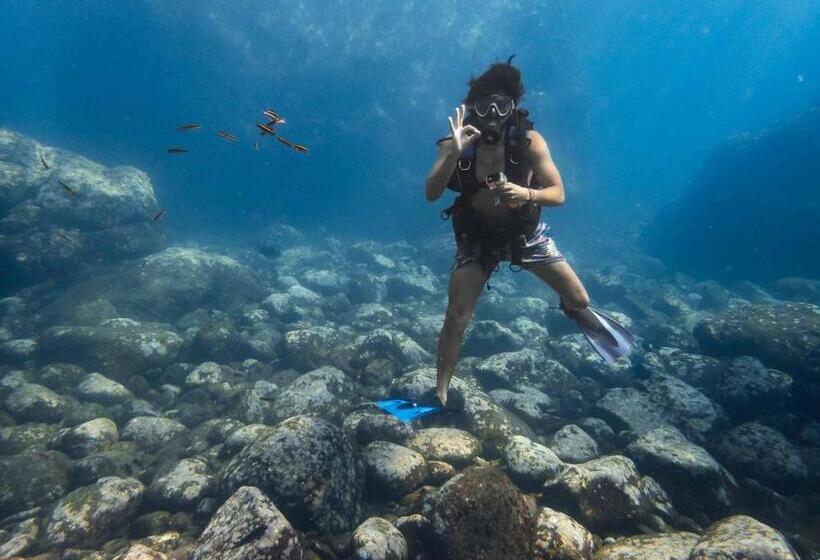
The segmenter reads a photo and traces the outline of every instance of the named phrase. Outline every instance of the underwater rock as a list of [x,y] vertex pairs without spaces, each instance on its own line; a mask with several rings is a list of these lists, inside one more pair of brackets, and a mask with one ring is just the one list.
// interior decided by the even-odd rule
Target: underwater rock
[[643,383],[646,392],[632,387],[610,389],[596,404],[598,414],[618,428],[630,430],[639,436],[666,423],[677,427],[696,443],[703,443],[707,436],[726,424],[726,419],[722,409],[699,391],[676,378],[665,374],[656,374]]
[[65,394],[73,392],[87,374],[85,370],[79,366],[73,364],[61,363],[52,363],[41,368],[38,373],[36,379],[40,383],[59,393]]
[[[819,277],[820,273],[814,249],[820,244],[816,223],[816,207],[808,203],[816,193],[816,179],[820,174],[820,152],[816,140],[820,130],[820,111],[815,106],[790,122],[774,124],[766,130],[733,138],[714,150],[685,192],[657,214],[642,236],[643,246],[666,263],[696,276],[736,280],[772,281],[783,276]],[[778,201],[775,205],[769,200],[772,185],[779,185]],[[759,265],[765,256],[766,266]]]
[[361,452],[367,471],[367,484],[375,495],[384,495],[389,498],[398,498],[413,491],[427,478],[428,472],[427,464],[424,457],[415,451],[393,443],[381,441],[373,441]]
[[747,476],[786,494],[799,493],[808,480],[808,470],[799,451],[783,434],[776,430],[758,423],[754,422],[739,425],[722,436],[714,451],[720,459],[735,476]]
[[569,465],[555,478],[546,482],[542,492],[546,499],[560,505],[559,509],[566,512],[594,530],[619,529],[633,529],[642,524],[656,525],[655,518],[671,518],[674,512],[668,498],[651,478],[641,476],[631,460],[622,456],[607,456],[579,465]]
[[26,452],[16,455],[0,457],[0,518],[35,506],[46,505],[66,494],[70,488],[69,471],[70,463],[63,454],[55,452],[41,452]]
[[222,455],[228,457],[232,457],[246,446],[252,443],[258,438],[272,432],[274,428],[264,424],[250,424],[237,429],[233,432],[225,439],[222,450]]
[[775,291],[786,299],[793,301],[800,301],[820,305],[820,280],[808,278],[789,277],[778,279],[774,284]]
[[787,372],[798,381],[817,383],[820,369],[820,308],[810,304],[794,303],[786,303],[777,305],[749,305],[735,308],[723,314],[705,319],[695,326],[694,335],[705,352],[712,355],[729,357],[752,356],[757,358],[767,366]]
[[643,535],[620,538],[613,543],[601,547],[594,556],[594,560],[630,560],[638,558],[642,560],[688,560],[690,552],[700,539],[699,535],[688,532],[670,532],[651,535]]
[[70,406],[70,402],[62,396],[41,385],[30,383],[22,383],[5,398],[5,409],[21,422],[36,422],[51,423],[58,422],[65,416]]
[[162,325],[153,323],[141,323],[130,319],[119,318],[106,321],[95,327],[69,326],[60,326],[47,329],[41,334],[39,341],[38,356],[42,362],[65,361],[78,364],[88,369],[101,371],[115,380],[124,380],[130,375],[143,373],[147,369],[166,366],[176,361],[183,342],[179,336]]
[[123,385],[104,376],[98,373],[91,373],[80,382],[76,389],[76,396],[80,399],[85,401],[94,402],[106,405],[111,405],[121,403],[134,399],[134,395]]
[[[11,527],[7,524],[3,531],[0,531],[0,540],[3,544],[0,545],[0,558],[9,559],[22,557],[25,554],[33,547],[40,532],[37,518],[30,518],[17,523]],[[11,538],[5,538],[8,533]],[[10,529],[7,534],[5,529]]]
[[142,321],[160,321],[173,322],[185,314],[200,308],[231,310],[244,304],[257,302],[264,297],[265,291],[253,270],[229,257],[193,248],[171,247],[162,251],[123,265],[110,272],[101,272],[78,282],[57,297],[55,301],[44,310],[44,318],[47,324],[78,324],[75,318],[79,309],[89,301],[104,299],[115,308],[120,316]]
[[20,365],[32,357],[36,349],[37,342],[32,339],[15,339],[0,342],[0,363],[5,363],[15,365]]
[[395,361],[403,370],[411,367],[434,363],[434,357],[410,337],[401,331],[384,329],[378,329],[356,338],[352,346],[352,364],[364,364],[379,358],[384,358]]
[[122,441],[133,441],[140,447],[148,451],[156,451],[166,444],[187,431],[185,425],[175,420],[159,417],[146,417],[134,417],[122,428],[121,437]]
[[[68,275],[84,263],[109,263],[142,256],[161,249],[164,244],[162,230],[151,223],[158,206],[151,183],[146,174],[132,167],[107,168],[67,151],[45,146],[29,138],[6,129],[0,129],[0,205],[4,210],[4,216],[0,222],[0,269],[5,271],[0,280],[0,293],[11,291],[41,280]],[[48,170],[42,165],[41,158],[49,163]]]
[[345,416],[352,407],[356,392],[353,382],[340,370],[330,366],[324,366],[300,376],[284,389],[275,397],[274,410],[277,417],[280,421],[300,414],[318,416],[335,424],[341,424]]
[[[488,390],[500,388],[511,389],[521,385],[529,386],[548,393],[562,386],[572,385],[573,374],[558,364],[546,364],[546,359],[543,353],[529,348],[525,348],[519,351],[498,353],[488,357],[475,368],[475,375],[481,382],[484,388]],[[547,375],[540,374],[543,369],[547,370]]]
[[35,423],[27,423],[18,425],[0,428],[0,455],[13,455],[21,453],[25,451],[42,449],[54,436],[57,432],[57,427],[51,424]]
[[595,539],[587,529],[568,515],[546,507],[538,509],[535,522],[533,553],[532,560],[591,560],[596,547]]
[[495,321],[484,320],[472,321],[467,331],[461,353],[466,356],[488,357],[494,354],[519,350],[525,346],[524,338]]
[[426,460],[442,461],[457,467],[467,466],[481,452],[481,442],[469,433],[455,428],[427,428],[416,431],[408,443],[408,447],[423,455]]
[[208,465],[204,460],[195,457],[183,459],[175,464],[167,465],[156,473],[146,492],[146,500],[157,507],[169,511],[183,510],[184,511],[193,509],[199,501],[209,495],[216,487],[216,481]]
[[321,367],[331,361],[331,356],[336,350],[337,345],[341,342],[341,337],[337,329],[325,326],[314,326],[302,329],[297,329],[286,332],[283,341],[284,357],[287,366],[302,371],[314,370]]
[[324,270],[306,270],[301,276],[301,280],[304,285],[315,292],[325,296],[331,296],[343,291],[347,282],[347,278],[335,271],[323,269]]
[[350,440],[359,446],[363,447],[374,441],[385,441],[404,445],[413,433],[412,428],[392,415],[386,414],[380,410],[357,410],[348,415],[343,422],[343,428]]
[[107,418],[97,418],[86,422],[60,431],[52,441],[50,445],[74,459],[80,459],[94,453],[102,451],[118,441],[118,434],[117,425],[111,420]]
[[283,421],[268,435],[264,435],[246,447],[229,462],[222,472],[221,488],[224,495],[230,494],[243,485],[254,484],[273,500],[298,529],[316,529],[324,533],[333,533],[351,529],[357,523],[360,513],[360,500],[363,484],[363,472],[350,444],[340,429],[321,419],[304,416],[297,416]]
[[199,538],[194,548],[188,556],[189,560],[261,560],[273,558],[280,560],[303,560],[305,555],[298,535],[289,522],[272,501],[258,488],[243,485],[219,508]]
[[627,447],[624,453],[634,461],[641,472],[646,473],[656,479],[671,496],[677,508],[688,514],[703,513],[712,518],[726,513],[731,505],[730,483],[719,464],[705,449],[692,443],[674,427],[664,426],[646,433]]
[[439,485],[445,482],[457,474],[455,467],[445,462],[441,461],[427,460],[428,475],[424,483],[424,484],[435,485]]
[[742,558],[746,560],[800,560],[782,534],[768,526],[750,517],[742,515],[736,515],[717,522],[710,526],[707,532],[694,547],[688,559],[693,560],[722,560],[726,558]]
[[586,417],[578,423],[596,442],[601,450],[606,451],[614,450],[618,445],[618,439],[613,429],[604,421],[595,417]]
[[141,544],[132,544],[123,555],[115,557],[115,560],[168,560],[168,556],[161,552],[152,549]]
[[554,434],[551,448],[561,460],[570,463],[583,463],[598,457],[600,453],[596,442],[583,429],[573,424],[569,424],[564,426]]
[[371,517],[358,526],[353,533],[354,560],[407,560],[407,545],[403,534],[387,520],[377,517]]
[[76,485],[87,485],[105,477],[137,477],[144,471],[143,456],[139,451],[137,445],[132,442],[121,441],[111,445],[103,451],[93,453],[83,458],[74,461],[71,468],[71,480]]
[[489,397],[497,404],[513,412],[533,428],[545,428],[560,420],[560,403],[555,401],[539,390],[528,386],[519,386],[516,392],[503,389],[496,389],[489,392]]
[[715,386],[715,397],[733,418],[741,421],[784,410],[791,396],[793,381],[789,374],[773,369],[767,368],[755,358],[747,356],[733,359],[728,367],[717,380]]
[[510,477],[525,489],[533,489],[540,488],[545,482],[554,478],[565,469],[565,465],[557,455],[549,448],[533,441],[523,436],[513,436],[503,451],[502,456]]
[[521,493],[503,473],[491,467],[473,467],[446,482],[429,503],[431,529],[442,556],[454,560],[508,560],[531,560],[533,513]]
[[414,274],[407,272],[400,272],[387,275],[386,280],[387,296],[390,300],[403,301],[408,299],[433,297],[438,294],[436,277],[426,266],[420,266],[418,272]]
[[220,362],[227,362],[242,359],[252,354],[250,347],[233,324],[227,317],[209,321],[199,327],[191,340],[190,355],[200,360],[214,360]]
[[46,530],[46,537],[50,545],[60,550],[70,547],[98,547],[124,528],[140,506],[145,489],[137,479],[109,477],[101,479],[92,485],[80,488],[63,497],[56,505],[49,518]]
[[690,353],[675,347],[662,347],[644,355],[639,366],[640,372],[649,375],[662,373],[671,375],[711,396],[716,382],[723,376],[727,366],[725,362],[711,356]]

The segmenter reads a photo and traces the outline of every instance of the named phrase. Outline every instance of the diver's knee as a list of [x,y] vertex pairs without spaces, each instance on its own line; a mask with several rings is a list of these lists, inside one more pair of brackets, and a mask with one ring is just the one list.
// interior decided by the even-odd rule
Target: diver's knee
[[590,305],[590,298],[584,289],[581,289],[570,294],[569,297],[562,298],[562,306],[571,311],[580,311],[586,308]]

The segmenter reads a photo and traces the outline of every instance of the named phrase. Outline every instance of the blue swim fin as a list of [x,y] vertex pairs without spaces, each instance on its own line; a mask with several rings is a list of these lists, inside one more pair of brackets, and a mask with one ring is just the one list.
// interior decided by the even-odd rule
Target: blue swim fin
[[447,410],[441,407],[422,405],[409,400],[399,399],[387,399],[378,401],[375,403],[381,410],[391,415],[404,422],[410,422],[417,419],[443,412]]

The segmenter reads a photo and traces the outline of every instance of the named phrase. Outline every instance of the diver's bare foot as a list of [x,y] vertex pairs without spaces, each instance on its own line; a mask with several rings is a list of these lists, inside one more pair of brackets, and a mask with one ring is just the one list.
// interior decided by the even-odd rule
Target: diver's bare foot
[[447,387],[439,387],[437,390],[437,395],[442,406],[446,406],[447,396]]

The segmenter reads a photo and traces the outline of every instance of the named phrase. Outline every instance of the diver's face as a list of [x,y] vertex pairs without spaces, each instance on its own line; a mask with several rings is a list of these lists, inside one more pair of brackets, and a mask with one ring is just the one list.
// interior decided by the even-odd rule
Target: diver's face
[[515,106],[514,100],[508,96],[501,94],[492,94],[478,99],[474,102],[473,109],[479,121],[479,127],[482,133],[482,141],[487,144],[495,144],[502,138],[504,126],[510,117]]

